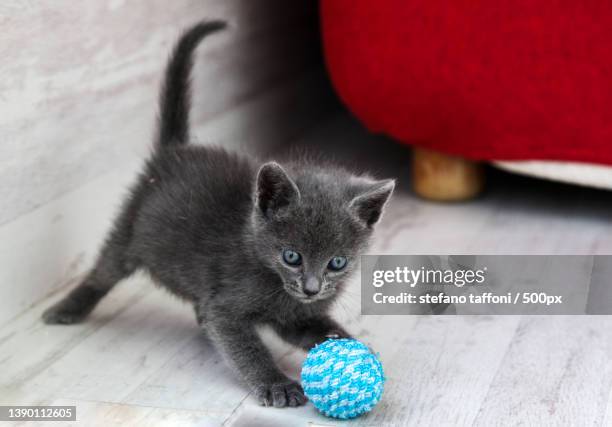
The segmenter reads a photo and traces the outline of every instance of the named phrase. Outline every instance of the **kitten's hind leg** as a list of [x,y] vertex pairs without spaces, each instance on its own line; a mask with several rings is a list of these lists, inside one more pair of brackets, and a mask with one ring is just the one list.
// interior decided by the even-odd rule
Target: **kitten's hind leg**
[[143,201],[149,190],[142,179],[132,190],[132,194],[127,200],[120,214],[115,221],[115,225],[103,247],[95,266],[80,285],[69,293],[65,298],[45,311],[42,316],[45,323],[50,324],[69,324],[76,323],[84,319],[94,309],[97,304],[112,288],[117,282],[133,273],[139,267],[139,262],[128,255],[134,233],[133,228],[134,219],[137,215]]
[[79,286],[73,290],[64,298],[43,313],[43,321],[48,324],[68,324],[77,323],[85,319],[98,303],[112,288],[118,282],[132,273],[136,267],[135,263],[131,263],[126,260],[124,247],[116,244],[111,240],[104,248],[95,266]]

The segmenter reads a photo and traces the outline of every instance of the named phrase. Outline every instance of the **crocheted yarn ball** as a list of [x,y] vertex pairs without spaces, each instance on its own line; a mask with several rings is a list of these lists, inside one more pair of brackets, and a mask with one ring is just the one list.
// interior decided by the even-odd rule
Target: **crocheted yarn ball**
[[385,380],[382,365],[376,355],[372,353],[366,345],[354,339],[330,339],[311,349],[303,365],[301,375],[302,385],[306,395],[318,410],[329,417],[348,419],[356,417],[370,411],[379,401],[383,392],[383,385]]

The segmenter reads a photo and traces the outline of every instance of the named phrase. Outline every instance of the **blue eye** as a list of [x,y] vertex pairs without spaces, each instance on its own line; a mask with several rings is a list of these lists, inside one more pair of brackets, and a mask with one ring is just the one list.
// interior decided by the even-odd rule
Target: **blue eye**
[[346,257],[340,256],[336,256],[331,259],[328,264],[328,268],[331,270],[335,271],[339,271],[345,268],[347,264],[347,260]]
[[300,254],[292,250],[284,250],[282,255],[285,263],[292,266],[296,266],[301,265],[302,261],[302,258]]

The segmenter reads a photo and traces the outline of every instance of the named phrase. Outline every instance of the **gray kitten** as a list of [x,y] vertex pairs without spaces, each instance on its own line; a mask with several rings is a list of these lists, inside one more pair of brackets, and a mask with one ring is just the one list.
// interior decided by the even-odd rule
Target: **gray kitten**
[[280,165],[274,162],[259,164],[254,160],[216,148],[187,145],[189,138],[190,76],[194,50],[204,36],[224,28],[224,22],[201,22],[185,32],[179,41],[168,64],[160,104],[159,133],[154,152],[132,190],[106,241],[95,266],[80,285],[42,316],[47,323],[71,324],[84,319],[115,284],[138,269],[145,269],[163,287],[193,304],[198,322],[206,331],[218,349],[252,389],[261,403],[278,407],[303,405],[306,400],[302,388],[279,370],[254,329],[259,325],[270,325],[286,341],[307,350],[330,335],[349,336],[328,314],[330,306],[358,261],[394,187],[394,180],[377,181],[336,168],[327,169],[307,162]]

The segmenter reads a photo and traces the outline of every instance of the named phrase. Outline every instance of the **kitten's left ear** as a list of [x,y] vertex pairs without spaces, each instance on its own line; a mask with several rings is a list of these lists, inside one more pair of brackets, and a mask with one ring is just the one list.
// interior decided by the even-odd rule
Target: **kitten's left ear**
[[283,208],[294,202],[299,200],[300,196],[299,190],[296,185],[281,166],[275,162],[268,162],[261,166],[257,176],[256,193],[256,207],[264,216],[269,217],[273,215]]
[[394,190],[396,180],[390,179],[377,182],[371,185],[366,192],[354,198],[349,204],[349,208],[357,218],[364,222],[366,226],[370,228],[374,226],[380,219],[385,205]]

